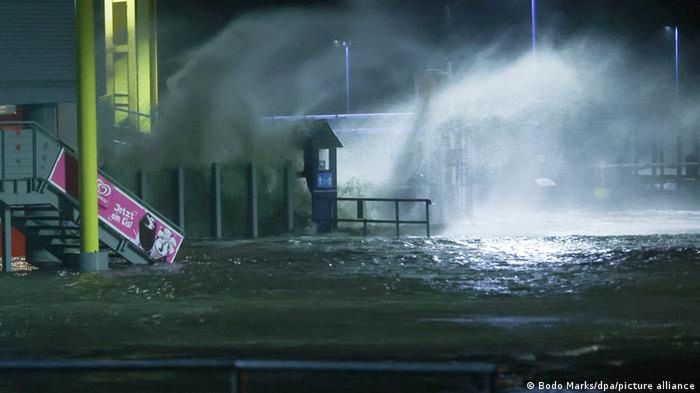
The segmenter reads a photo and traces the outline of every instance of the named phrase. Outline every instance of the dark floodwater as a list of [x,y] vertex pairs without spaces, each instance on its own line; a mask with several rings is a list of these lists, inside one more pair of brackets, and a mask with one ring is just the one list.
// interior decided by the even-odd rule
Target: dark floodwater
[[[3,358],[131,358],[203,356],[295,358],[439,360],[453,359],[490,361],[504,366],[503,387],[521,388],[526,380],[583,379],[696,379],[700,355],[700,234],[683,234],[622,236],[514,236],[414,238],[301,237],[195,244],[183,250],[177,264],[115,269],[107,274],[80,274],[62,270],[40,270],[0,275],[0,353]],[[2,388],[18,387],[14,379]]]

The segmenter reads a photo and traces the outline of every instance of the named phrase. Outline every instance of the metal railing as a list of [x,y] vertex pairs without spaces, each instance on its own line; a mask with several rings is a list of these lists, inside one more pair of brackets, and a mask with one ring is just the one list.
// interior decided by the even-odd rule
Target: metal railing
[[[16,190],[18,181],[24,181],[28,182],[30,189],[36,190],[37,170],[36,160],[37,144],[37,128],[40,128],[37,123],[28,121],[0,121],[0,177],[2,181],[0,184],[0,189],[4,190],[6,181],[13,183]],[[18,177],[10,175],[7,170],[8,164],[8,155],[6,137],[6,132],[16,132],[20,133],[28,128],[31,128],[31,149],[30,156],[32,161],[31,166],[31,175]]]
[[0,372],[52,371],[75,372],[108,372],[161,371],[199,371],[220,370],[228,374],[229,392],[236,393],[246,391],[247,372],[296,372],[411,375],[448,375],[473,378],[478,392],[494,392],[497,369],[493,364],[473,362],[398,362],[380,361],[370,362],[348,361],[311,361],[289,360],[240,360],[218,359],[166,359],[164,360],[32,360],[22,361],[10,360],[0,361]]
[[[37,134],[44,135],[53,143],[76,156],[79,154],[68,145],[59,140],[55,135],[34,121],[0,121],[0,179],[4,181],[11,180],[22,180],[31,181],[32,190],[38,188],[34,185],[38,183],[45,183],[49,180],[38,175],[36,166],[37,150],[36,146]],[[32,176],[27,178],[8,178],[5,167],[6,153],[5,155],[6,146],[4,132],[13,127],[18,127],[31,128],[32,132]],[[121,191],[133,199],[138,200],[141,205],[153,214],[157,214],[159,218],[176,230],[184,234],[184,230],[178,225],[150,205],[148,203],[126,187],[122,185],[113,177],[102,170],[98,168],[98,173],[119,187]],[[0,182],[0,187],[2,187],[2,182]]]
[[[352,201],[356,202],[356,218],[342,218],[334,217],[333,220],[336,224],[340,222],[354,222],[363,224],[363,235],[367,236],[367,223],[388,224],[395,224],[396,237],[400,237],[400,224],[421,224],[426,226],[426,236],[430,238],[430,211],[431,199],[391,198],[370,198],[338,197],[334,199],[339,202],[343,202]],[[365,216],[366,208],[366,202],[394,202],[394,219],[369,219]],[[401,220],[400,215],[399,202],[425,203],[425,220]]]

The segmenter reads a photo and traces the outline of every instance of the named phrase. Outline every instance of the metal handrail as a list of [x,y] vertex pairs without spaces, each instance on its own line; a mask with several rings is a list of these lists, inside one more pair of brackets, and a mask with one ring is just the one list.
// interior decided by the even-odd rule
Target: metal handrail
[[163,359],[155,360],[0,360],[0,372],[31,371],[158,371],[181,370],[220,370],[227,371],[229,376],[229,392],[237,393],[243,390],[243,373],[256,371],[295,372],[371,373],[414,375],[456,375],[481,377],[482,391],[491,392],[495,391],[496,366],[488,363],[472,362],[402,362],[380,361],[369,362],[355,361],[313,361],[291,360],[242,360],[220,359]]
[[[185,233],[183,228],[182,228],[160,213],[150,205],[121,184],[112,177],[103,171],[98,169],[98,173],[119,187],[122,192],[134,199],[139,200],[141,204],[151,212],[159,215],[157,216],[174,229],[184,235]],[[53,141],[59,146],[77,156],[77,152],[69,146],[62,142],[50,132],[34,121],[0,121],[0,128],[1,130],[3,125],[9,126],[16,125],[26,125],[34,127],[36,131],[38,131]],[[48,181],[48,179],[44,179],[39,177],[34,173],[36,179],[43,181]]]
[[150,114],[140,113],[142,112],[133,111],[126,109],[115,107],[114,110],[120,112],[122,112],[139,116],[151,118],[152,117]]
[[[432,203],[431,199],[421,198],[372,198],[350,197],[337,197],[333,198],[338,202],[349,201],[353,201],[357,202],[356,209],[356,219],[348,218],[339,218],[336,216],[332,218],[336,225],[340,222],[358,222],[363,223],[363,235],[367,236],[367,223],[391,223],[395,224],[396,237],[400,237],[400,224],[424,224],[426,227],[426,236],[430,238],[430,210],[429,208]],[[394,219],[367,219],[364,214],[365,210],[365,202],[393,202],[395,212]],[[425,204],[425,220],[400,220],[399,202],[413,202]]]
[[620,163],[593,164],[589,166],[600,169],[617,168],[652,168],[656,167],[675,168],[679,166],[700,165],[700,162],[694,161],[673,161],[675,162],[661,163]]
[[383,118],[401,116],[407,116],[405,117],[415,116],[415,113],[411,112],[389,112],[383,113],[380,112],[376,113],[361,113],[339,114],[300,115],[280,115],[264,116],[263,120],[279,120],[288,121],[311,120],[324,120],[347,119],[362,119]]

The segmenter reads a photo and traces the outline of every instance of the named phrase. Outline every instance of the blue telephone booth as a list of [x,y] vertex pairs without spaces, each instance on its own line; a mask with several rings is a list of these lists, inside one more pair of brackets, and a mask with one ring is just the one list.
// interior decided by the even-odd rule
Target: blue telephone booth
[[303,175],[306,179],[307,186],[312,196],[312,220],[316,224],[318,233],[327,233],[334,229],[337,224],[333,221],[337,216],[337,149],[342,147],[340,140],[325,120],[308,121],[299,129],[303,132],[304,154],[304,166]]

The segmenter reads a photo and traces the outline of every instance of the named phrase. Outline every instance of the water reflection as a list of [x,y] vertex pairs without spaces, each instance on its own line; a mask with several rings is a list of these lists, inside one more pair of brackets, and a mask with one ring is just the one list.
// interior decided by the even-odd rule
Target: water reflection
[[8,354],[114,355],[159,356],[278,353],[352,357],[381,356],[386,353],[454,357],[470,354],[504,352],[541,354],[562,353],[593,345],[618,349],[630,340],[678,345],[679,350],[696,349],[700,335],[696,301],[700,288],[700,235],[686,234],[611,236],[570,235],[558,236],[507,235],[475,237],[466,235],[426,238],[297,237],[195,244],[183,250],[180,261],[174,265],[119,268],[105,274],[81,274],[62,270],[0,275],[0,285],[5,295],[0,298],[0,347]]

